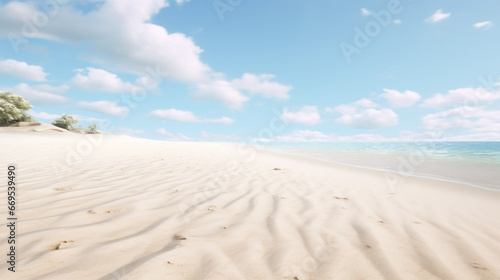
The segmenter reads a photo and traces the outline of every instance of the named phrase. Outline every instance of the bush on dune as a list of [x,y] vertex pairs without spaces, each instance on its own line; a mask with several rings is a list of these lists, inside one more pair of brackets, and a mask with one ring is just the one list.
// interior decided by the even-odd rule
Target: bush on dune
[[78,120],[69,115],[65,114],[54,120],[51,124],[53,125],[64,129],[69,130],[73,129],[73,124],[77,124],[78,122]]
[[13,93],[9,92],[0,92],[0,125],[6,125],[18,122],[34,122],[35,120],[27,111],[34,107],[22,97]]
[[92,125],[91,123],[88,127],[88,131],[92,133],[96,133],[98,132],[97,127],[97,126],[94,122]]

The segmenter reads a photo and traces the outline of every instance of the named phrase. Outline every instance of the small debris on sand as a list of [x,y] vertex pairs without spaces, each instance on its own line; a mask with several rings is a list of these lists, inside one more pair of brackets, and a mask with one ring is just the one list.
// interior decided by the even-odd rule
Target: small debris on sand
[[65,249],[70,247],[70,244],[74,242],[75,241],[70,240],[68,241],[63,241],[59,243],[59,244],[55,246],[55,250],[60,250]]
[[188,239],[184,236],[180,234],[176,234],[174,237],[175,240],[185,240]]

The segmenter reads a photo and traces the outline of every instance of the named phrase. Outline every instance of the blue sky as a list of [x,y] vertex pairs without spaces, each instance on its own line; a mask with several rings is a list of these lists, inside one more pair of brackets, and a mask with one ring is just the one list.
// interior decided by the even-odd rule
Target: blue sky
[[77,115],[83,127],[95,122],[104,131],[141,137],[170,140],[237,141],[246,140],[279,141],[460,140],[500,140],[500,36],[499,1],[464,2],[448,1],[284,1],[227,1],[102,0],[84,1],[50,0],[44,1],[0,1],[0,90],[12,91],[28,99],[34,106],[32,114],[40,121],[49,122],[60,114]]

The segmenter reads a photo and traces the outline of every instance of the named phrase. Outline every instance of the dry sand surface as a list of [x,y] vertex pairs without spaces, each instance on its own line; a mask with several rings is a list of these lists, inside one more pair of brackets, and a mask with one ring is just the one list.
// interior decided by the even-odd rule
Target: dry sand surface
[[[326,163],[309,159],[282,155],[237,144],[164,142],[109,135],[84,135],[54,132],[6,132],[9,128],[3,128],[0,137],[1,182],[6,182],[7,166],[14,162],[17,166],[18,198],[17,273],[8,272],[5,260],[0,263],[0,279],[300,279],[500,279],[500,193],[453,183],[410,177],[394,182],[388,180],[387,173]],[[1,223],[0,252],[4,259],[8,249],[6,225],[7,194],[4,186],[0,191]]]

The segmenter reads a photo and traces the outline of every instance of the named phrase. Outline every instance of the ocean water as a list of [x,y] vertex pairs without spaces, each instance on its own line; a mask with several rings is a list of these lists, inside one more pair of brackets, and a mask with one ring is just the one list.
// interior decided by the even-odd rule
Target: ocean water
[[388,171],[409,175],[459,182],[473,186],[496,191],[500,191],[500,142],[430,142],[321,142],[315,143],[305,142],[289,143],[291,142],[265,143],[266,147],[273,151],[304,156],[331,162]]

